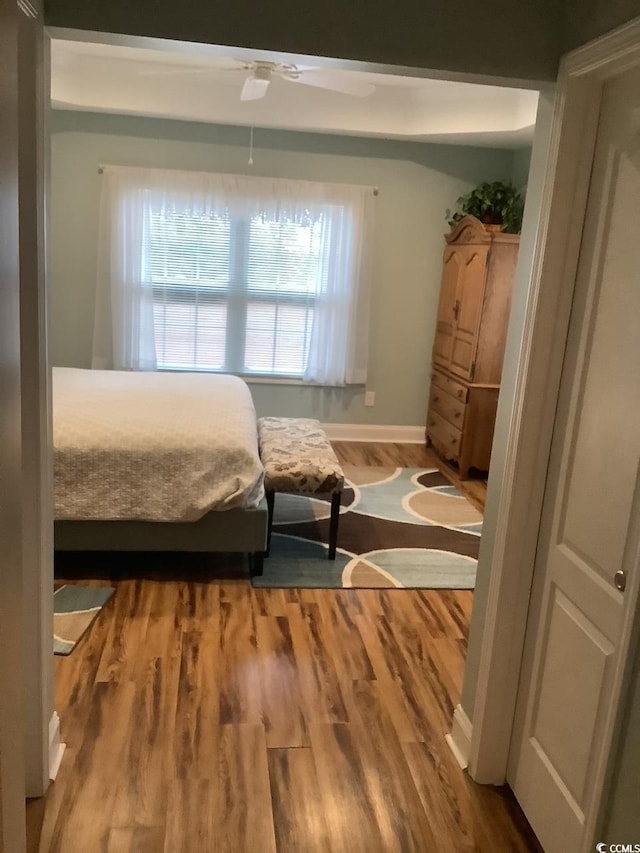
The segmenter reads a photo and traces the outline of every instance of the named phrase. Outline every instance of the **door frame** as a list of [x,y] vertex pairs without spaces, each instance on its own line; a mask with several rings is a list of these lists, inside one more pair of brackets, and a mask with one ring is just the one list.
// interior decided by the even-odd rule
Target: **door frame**
[[[540,216],[533,252],[533,262],[522,328],[510,327],[507,351],[518,355],[513,403],[506,399],[499,410],[496,433],[501,427],[507,435],[503,470],[489,480],[487,502],[491,536],[480,556],[490,573],[484,629],[481,637],[475,697],[471,726],[467,728],[469,772],[480,783],[504,784],[512,731],[543,498],[582,233],[604,81],[640,64],[640,17],[566,55],[561,63],[551,126],[547,164],[543,182]],[[614,685],[612,712],[609,719],[609,757],[612,753],[613,721],[619,708],[629,666],[620,666]],[[621,636],[621,661],[626,661],[636,627],[630,619]],[[606,760],[598,769],[597,787],[602,795],[606,777]],[[597,814],[591,814],[585,838],[595,831]],[[627,593],[637,598],[640,581],[636,576]],[[528,260],[525,256],[517,272],[520,279],[527,275]],[[467,723],[462,710],[458,728]]]

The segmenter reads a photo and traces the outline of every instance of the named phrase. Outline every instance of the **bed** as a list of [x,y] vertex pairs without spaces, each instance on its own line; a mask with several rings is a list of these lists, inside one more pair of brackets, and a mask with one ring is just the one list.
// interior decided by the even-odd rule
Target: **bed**
[[244,551],[254,555],[254,571],[259,570],[266,541],[267,513],[258,447],[255,410],[247,384],[236,377],[217,374],[112,371],[53,368],[53,422],[56,550]]

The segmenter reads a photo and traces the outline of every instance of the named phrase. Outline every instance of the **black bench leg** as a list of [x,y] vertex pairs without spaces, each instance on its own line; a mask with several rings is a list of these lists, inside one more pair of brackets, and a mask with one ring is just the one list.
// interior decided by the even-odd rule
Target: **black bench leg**
[[266,550],[264,556],[268,557],[270,552],[271,537],[273,521],[275,492],[271,490],[266,490],[266,496],[268,508],[268,520],[267,543]]
[[328,559],[335,560],[336,556],[337,539],[341,500],[341,493],[336,493],[332,495],[331,506],[331,513],[329,539],[329,546]]
[[261,551],[251,552],[249,556],[250,566],[250,574],[251,578],[263,575],[263,561],[265,553]]

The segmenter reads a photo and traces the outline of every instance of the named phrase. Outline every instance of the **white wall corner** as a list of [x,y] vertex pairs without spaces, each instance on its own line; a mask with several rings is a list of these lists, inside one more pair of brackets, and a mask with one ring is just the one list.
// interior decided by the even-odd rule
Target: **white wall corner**
[[49,777],[53,782],[57,775],[66,745],[60,741],[60,718],[56,711],[54,711],[50,720],[49,727]]
[[472,729],[472,725],[461,705],[457,705],[454,712],[451,732],[445,735],[445,739],[461,769],[465,770],[468,766],[471,746]]
[[329,439],[336,441],[425,444],[425,425],[415,426],[393,425],[357,424],[323,423],[323,427]]

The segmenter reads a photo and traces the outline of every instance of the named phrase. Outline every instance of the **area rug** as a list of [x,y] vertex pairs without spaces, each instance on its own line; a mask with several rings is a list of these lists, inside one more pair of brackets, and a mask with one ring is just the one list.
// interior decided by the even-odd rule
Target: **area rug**
[[112,587],[103,587],[64,585],[54,592],[54,654],[69,655],[77,643],[115,591]]
[[255,587],[360,588],[431,588],[474,589],[483,515],[436,469],[347,467],[345,471],[347,483],[343,494],[336,561],[327,560],[330,507],[329,500],[282,494],[276,495],[270,556],[264,560],[264,575],[252,579]]

